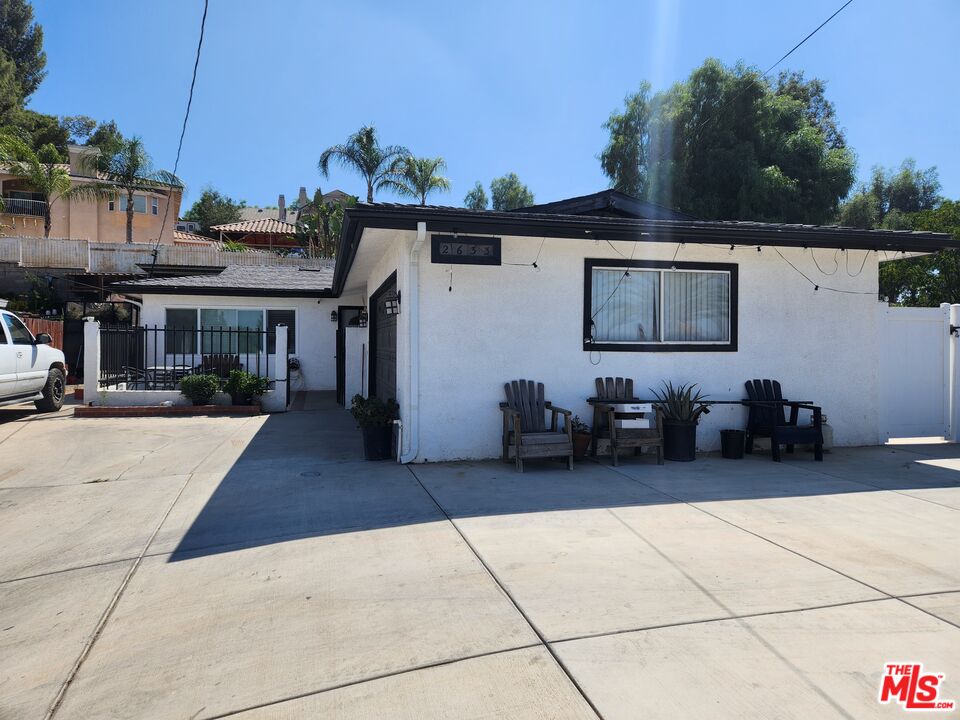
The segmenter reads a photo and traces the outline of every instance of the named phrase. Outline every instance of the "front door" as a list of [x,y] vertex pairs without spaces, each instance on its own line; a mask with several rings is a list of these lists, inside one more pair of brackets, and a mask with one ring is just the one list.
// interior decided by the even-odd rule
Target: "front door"
[[383,400],[396,399],[397,339],[397,314],[399,310],[399,303],[397,293],[396,274],[393,274],[371,298],[369,314],[370,318],[371,356],[370,378],[369,380],[370,394]]

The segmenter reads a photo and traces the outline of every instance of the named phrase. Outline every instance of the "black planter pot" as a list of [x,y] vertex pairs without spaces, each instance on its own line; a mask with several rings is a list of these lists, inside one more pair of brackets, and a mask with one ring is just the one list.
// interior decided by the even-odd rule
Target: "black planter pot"
[[664,420],[663,424],[664,440],[664,459],[673,461],[688,462],[695,460],[697,424],[686,422],[673,422]]
[[721,454],[724,459],[742,459],[744,455],[746,433],[742,430],[730,429],[725,429],[720,431],[721,437]]
[[372,461],[377,461],[391,458],[392,442],[392,425],[384,426],[370,426],[361,428],[363,438],[364,454],[365,460]]
[[244,406],[252,404],[252,398],[246,396],[241,393],[231,393],[231,400],[233,405],[238,406]]

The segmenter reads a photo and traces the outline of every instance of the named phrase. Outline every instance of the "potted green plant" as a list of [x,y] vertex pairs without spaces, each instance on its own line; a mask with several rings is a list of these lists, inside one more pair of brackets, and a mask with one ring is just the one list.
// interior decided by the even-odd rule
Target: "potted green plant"
[[357,393],[352,399],[350,412],[360,427],[363,435],[364,454],[365,460],[378,460],[389,459],[391,455],[393,421],[398,417],[399,405],[392,399],[385,401],[375,397],[365,398]]
[[698,389],[696,384],[682,384],[674,387],[671,382],[665,382],[661,391],[650,389],[658,399],[657,405],[662,414],[664,442],[664,459],[687,462],[695,460],[697,425],[702,414],[709,413],[709,406],[703,402],[705,397]]
[[236,405],[250,405],[254,398],[262,396],[267,392],[269,385],[268,379],[238,369],[230,370],[228,378],[224,386],[224,391],[231,395],[232,403]]
[[216,375],[208,374],[197,374],[193,375],[187,375],[180,380],[180,392],[189,399],[193,405],[209,405],[215,395],[219,390],[219,380]]
[[579,416],[573,416],[571,423],[574,459],[583,459],[586,455],[588,449],[592,438],[590,426],[583,422]]

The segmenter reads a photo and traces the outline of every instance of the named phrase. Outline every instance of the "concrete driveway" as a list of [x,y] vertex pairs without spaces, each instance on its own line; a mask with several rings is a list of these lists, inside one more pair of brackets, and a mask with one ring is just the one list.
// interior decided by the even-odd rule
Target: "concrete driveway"
[[521,475],[499,462],[412,466],[360,462],[359,436],[347,415],[324,398],[309,398],[300,411],[268,417],[175,419],[73,419],[67,411],[50,417],[0,410],[0,718],[391,718],[887,718],[907,715],[898,705],[879,705],[877,696],[885,663],[915,661],[944,676],[942,698],[960,698],[960,448],[944,445],[837,450],[817,465],[804,453],[776,465],[766,455],[732,462],[713,457],[659,467],[646,457],[628,460],[618,469],[583,462],[573,473],[546,462]]

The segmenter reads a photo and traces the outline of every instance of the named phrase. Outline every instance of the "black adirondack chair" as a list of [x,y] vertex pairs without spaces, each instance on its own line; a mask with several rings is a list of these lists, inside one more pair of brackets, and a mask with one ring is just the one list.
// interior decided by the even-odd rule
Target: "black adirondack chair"
[[[811,444],[814,448],[815,461],[823,461],[822,412],[820,406],[783,399],[780,382],[764,378],[744,382],[748,398],[749,414],[746,435],[746,453],[752,453],[754,439],[758,437],[768,437],[771,441],[771,451],[774,462],[781,462],[780,445],[786,445],[787,453],[793,453],[796,444]],[[799,425],[799,412],[802,408],[812,412],[812,425]],[[791,408],[789,418],[784,414],[787,407]]]
[[[509,463],[512,450],[518,471],[523,472],[523,460],[529,458],[566,457],[569,470],[573,470],[573,449],[571,411],[555,406],[544,399],[544,385],[533,381],[519,380],[504,384],[507,401],[500,403],[503,419],[502,460]],[[546,422],[547,410],[552,414],[549,427]],[[558,422],[560,415],[564,417],[562,430]]]

